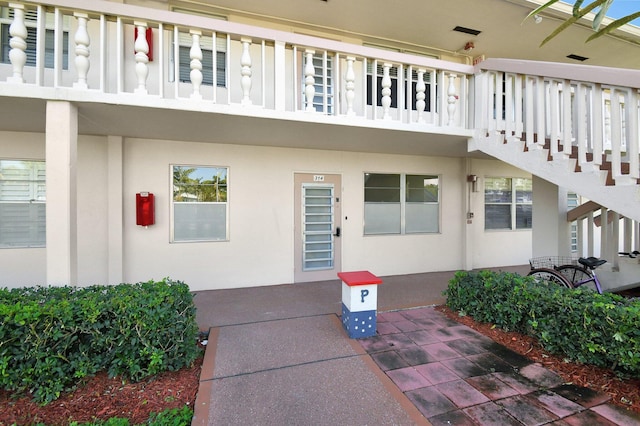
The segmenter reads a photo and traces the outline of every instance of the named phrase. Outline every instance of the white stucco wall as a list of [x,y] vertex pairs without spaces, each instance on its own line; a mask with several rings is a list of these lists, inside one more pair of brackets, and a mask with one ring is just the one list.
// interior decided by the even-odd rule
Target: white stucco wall
[[[46,279],[46,248],[38,248],[4,249],[0,248],[0,287],[32,286],[45,284]],[[44,135],[32,133],[0,132],[0,159],[43,160],[45,156],[44,147]]]
[[[471,194],[475,217],[471,225],[466,223],[467,165],[464,159],[456,158],[376,154],[137,139],[124,139],[122,158],[123,181],[122,190],[109,182],[109,140],[105,137],[79,136],[78,148],[78,284],[85,285],[110,283],[110,256],[122,256],[122,282],[134,282],[169,277],[186,282],[195,290],[292,283],[294,273],[294,173],[340,174],[342,179],[342,270],[370,269],[379,276],[464,269],[465,233],[470,233],[473,268],[527,263],[531,252],[531,231],[484,232],[482,180],[484,176],[528,176],[520,171],[496,161],[471,160],[471,171],[480,177],[478,192]],[[435,174],[441,176],[441,231],[436,234],[363,236],[364,194],[364,172],[383,173]],[[229,166],[229,242],[170,243],[171,164]],[[44,284],[46,280],[46,249],[0,250],[1,285],[12,286]],[[9,142],[0,146],[0,158],[44,158],[44,135],[0,133],[0,139]],[[144,228],[135,224],[135,193],[150,191],[156,196],[155,225]],[[109,246],[118,232],[122,233],[122,253]],[[123,199],[122,211],[109,207],[109,197],[114,197]],[[122,215],[123,229],[112,229],[114,222],[112,215]]]
[[477,191],[471,194],[474,216],[470,231],[473,239],[473,247],[472,260],[474,269],[489,267],[527,264],[531,257],[532,249],[532,230],[515,230],[511,231],[493,230],[485,231],[484,226],[485,217],[484,210],[484,178],[489,177],[518,177],[531,178],[531,175],[519,169],[498,161],[490,160],[480,160],[474,159],[471,163],[471,174],[475,174],[478,178],[477,185]]

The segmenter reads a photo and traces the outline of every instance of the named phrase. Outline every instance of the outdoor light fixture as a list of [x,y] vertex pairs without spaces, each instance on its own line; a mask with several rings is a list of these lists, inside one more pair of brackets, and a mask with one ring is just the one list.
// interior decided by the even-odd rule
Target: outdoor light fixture
[[540,15],[536,14],[533,16],[535,24],[539,24],[541,23],[543,19]]

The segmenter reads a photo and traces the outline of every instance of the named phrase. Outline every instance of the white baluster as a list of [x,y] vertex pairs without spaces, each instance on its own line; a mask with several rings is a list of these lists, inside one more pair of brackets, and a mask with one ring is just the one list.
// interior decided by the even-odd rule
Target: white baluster
[[190,33],[192,37],[192,43],[189,54],[190,54],[190,78],[193,88],[193,92],[191,95],[191,99],[203,99],[200,90],[203,79],[202,68],[203,68],[202,63],[203,55],[200,43],[201,31],[195,30],[191,30]]
[[424,113],[426,106],[425,97],[426,99],[426,85],[424,81],[424,74],[426,70],[420,67],[417,71],[416,97],[416,103],[417,115],[418,115],[417,119],[418,123],[425,123]]
[[13,83],[24,83],[23,70],[26,63],[27,57],[26,53],[27,43],[26,41],[28,34],[24,19],[24,5],[10,2],[9,7],[14,9],[14,19],[9,28],[9,33],[11,36],[9,43],[11,49],[9,53],[9,58],[13,68],[13,75],[7,78],[7,81]]
[[304,70],[305,80],[305,90],[306,112],[314,112],[315,110],[313,105],[313,101],[315,96],[315,68],[313,64],[313,56],[316,52],[313,50],[305,50],[306,61]]
[[381,91],[382,99],[381,101],[383,110],[383,114],[382,118],[386,120],[391,119],[390,111],[391,101],[391,86],[390,69],[392,65],[391,63],[383,63],[383,76],[381,84],[382,87]]
[[149,51],[149,46],[146,37],[147,24],[144,22],[136,22],[133,23],[137,29],[137,36],[134,44],[136,65],[135,70],[138,82],[138,86],[134,91],[135,93],[146,94],[148,93],[146,86],[146,81],[149,73],[148,66],[149,59],[148,55]]
[[455,84],[456,74],[449,74],[449,84],[447,93],[448,97],[447,99],[448,105],[447,109],[448,113],[448,126],[454,126],[454,119],[458,97],[456,94],[456,89]]
[[241,85],[243,96],[241,103],[244,105],[251,105],[252,103],[250,98],[250,94],[252,83],[251,77],[252,73],[251,67],[252,63],[249,49],[252,42],[250,38],[241,38],[243,50],[241,57]]
[[611,101],[606,99],[604,103],[604,108],[605,112],[604,113],[604,142],[603,151],[610,150],[611,148]]
[[354,65],[355,57],[351,56],[347,56],[346,59],[347,64],[347,68],[345,76],[345,88],[346,92],[345,96],[346,100],[347,108],[346,114],[349,116],[355,116],[354,106],[355,92],[355,74],[353,66]]
[[90,43],[90,37],[87,29],[88,15],[84,13],[73,13],[77,20],[78,26],[74,39],[76,45],[75,48],[75,64],[78,76],[78,80],[73,84],[74,88],[86,89],[88,88],[87,77],[90,66],[90,59],[89,61],[90,51],[89,47]]

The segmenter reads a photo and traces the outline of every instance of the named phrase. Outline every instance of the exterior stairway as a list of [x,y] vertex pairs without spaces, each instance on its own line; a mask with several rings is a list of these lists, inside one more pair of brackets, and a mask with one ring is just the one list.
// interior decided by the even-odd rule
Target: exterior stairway
[[639,103],[640,71],[616,70],[613,74],[594,67],[573,66],[506,60],[490,60],[478,65],[475,81],[475,132],[468,144],[469,151],[478,150],[591,201],[567,213],[567,222],[577,224],[578,256],[598,255],[609,261],[597,271],[605,290],[619,290],[640,285],[640,259],[617,254],[640,249],[640,162]]
[[638,87],[640,87],[640,71],[619,70],[613,75],[596,67],[574,66],[510,60],[489,60],[478,66],[475,82],[476,109],[475,114],[475,135],[469,142],[469,151],[479,150],[566,189],[635,221],[640,221],[640,152]]

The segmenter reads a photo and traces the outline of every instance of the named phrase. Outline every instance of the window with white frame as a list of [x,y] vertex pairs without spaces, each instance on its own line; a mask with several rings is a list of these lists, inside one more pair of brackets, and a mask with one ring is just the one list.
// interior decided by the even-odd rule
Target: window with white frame
[[[226,68],[226,61],[227,41],[226,37],[221,36],[217,36],[215,40],[215,47],[213,37],[209,36],[200,36],[200,45],[202,53],[202,70],[203,79],[202,84],[213,86],[214,79],[217,87],[226,87],[227,83]],[[191,82],[190,51],[192,44],[192,38],[190,34],[184,33],[179,34],[179,59],[179,82]],[[215,53],[215,62],[214,59],[214,51]]]
[[171,169],[172,173],[172,229],[171,242],[208,241],[223,241],[228,239],[228,167],[205,166],[173,165]]
[[[577,221],[573,221],[570,226],[570,249],[572,253],[578,253],[578,236]],[[570,192],[567,195],[567,200],[568,210],[571,210],[577,207],[580,203],[579,197],[576,193]]]
[[0,248],[37,247],[44,247],[46,239],[46,202],[45,161],[17,160],[0,160]]
[[[313,54],[312,59],[314,70],[314,91],[313,106],[316,111],[330,115],[334,113],[334,83],[333,79],[334,57],[325,52],[323,53],[317,53]],[[306,56],[303,51],[302,57],[305,59],[302,61],[301,80],[302,87],[301,91],[302,99],[302,104],[306,105],[305,90],[305,74]]]
[[[406,77],[409,75],[408,68],[403,68],[403,72],[399,73],[399,68],[393,65],[389,70],[389,74],[391,82],[391,101],[390,108],[397,108],[399,92],[398,87],[399,75],[403,75],[404,99],[405,108],[408,108],[409,101],[411,101],[410,110],[417,110],[416,100],[418,77],[418,73],[416,69],[412,68],[410,80]],[[382,63],[377,62],[375,75],[376,81],[375,89],[373,84],[374,74],[374,67],[372,61],[367,64],[367,105],[373,105],[373,94],[375,90],[377,100],[375,105],[382,106],[382,81],[384,73],[384,67]],[[425,84],[425,111],[431,111],[432,72],[426,72],[423,76],[423,81]]]
[[526,178],[485,177],[485,230],[504,230],[531,229],[532,225],[532,179]]
[[[4,7],[0,9],[0,62],[5,63],[10,63],[9,54],[11,48],[9,44],[11,37],[9,31],[14,15],[13,9]],[[36,66],[36,37],[37,15],[36,10],[25,10],[25,25],[27,28],[27,37],[26,41],[27,45],[25,52],[27,56],[26,66]],[[44,41],[44,64],[45,68],[54,68],[55,40],[55,34],[53,22],[53,13],[45,13],[46,27]],[[62,32],[62,69],[68,70],[69,46],[69,32],[66,30]],[[69,28],[69,16],[63,16],[63,28]]]
[[392,234],[439,233],[440,189],[440,178],[435,175],[398,174],[364,173],[364,235]]

